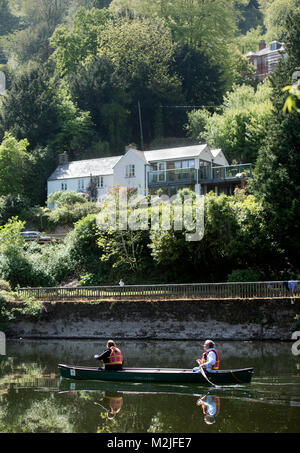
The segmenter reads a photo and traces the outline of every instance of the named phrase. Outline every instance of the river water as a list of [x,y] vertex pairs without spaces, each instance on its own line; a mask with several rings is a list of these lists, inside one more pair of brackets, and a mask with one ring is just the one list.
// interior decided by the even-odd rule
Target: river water
[[[101,382],[83,382],[60,379],[57,368],[58,363],[99,366],[93,358],[93,354],[102,352],[106,341],[84,340],[20,340],[7,340],[6,356],[0,356],[0,432],[17,433],[98,433],[276,433],[300,433],[300,356],[292,353],[292,344],[284,342],[218,342],[217,346],[220,353],[222,369],[254,367],[255,373],[251,384],[214,387],[207,385],[182,385],[117,383]],[[195,359],[201,355],[203,341],[123,341],[118,344],[125,355],[126,366],[191,368],[196,365]]]

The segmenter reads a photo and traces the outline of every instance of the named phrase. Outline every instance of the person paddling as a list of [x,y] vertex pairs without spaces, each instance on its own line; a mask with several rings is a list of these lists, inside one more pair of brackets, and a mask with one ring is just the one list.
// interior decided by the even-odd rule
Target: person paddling
[[204,350],[204,352],[201,359],[196,359],[196,362],[200,365],[197,367],[193,368],[193,372],[200,372],[200,367],[204,368],[206,371],[211,372],[215,372],[219,369],[220,363],[220,359],[219,354],[216,348],[215,347],[215,343],[211,340],[206,340],[203,346]]
[[[117,371],[122,369],[123,361],[123,355],[120,349],[116,347],[116,343],[112,340],[108,340],[107,344],[107,348],[102,354],[98,355],[94,355],[94,358],[98,360],[102,360],[104,363],[104,370],[112,370]],[[99,366],[99,370],[103,370],[103,368]]]

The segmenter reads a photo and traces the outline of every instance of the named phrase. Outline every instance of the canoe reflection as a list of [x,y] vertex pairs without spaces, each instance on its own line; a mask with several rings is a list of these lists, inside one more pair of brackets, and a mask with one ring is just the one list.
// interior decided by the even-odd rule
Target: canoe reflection
[[200,396],[207,393],[207,386],[199,386],[192,384],[181,385],[179,384],[141,383],[121,382],[95,381],[87,381],[79,380],[63,379],[60,381],[59,390],[60,392],[73,391],[79,391],[83,390],[88,391],[113,392],[129,394],[158,394],[162,393],[185,394]]
[[[215,419],[220,412],[220,397],[217,393],[216,389],[212,389],[213,393],[207,392],[207,387],[205,388],[206,392],[203,392],[204,388],[193,385],[177,385],[130,383],[121,383],[94,381],[82,381],[66,379],[62,379],[59,388],[60,393],[71,392],[79,392],[83,391],[99,393],[103,394],[102,398],[93,403],[106,412],[107,417],[110,421],[120,412],[123,406],[123,395],[167,394],[178,394],[191,395],[197,397],[196,405],[202,408],[204,416],[204,421],[207,425],[215,423]],[[228,396],[233,394],[234,390],[233,387],[231,390],[219,389],[221,396]]]

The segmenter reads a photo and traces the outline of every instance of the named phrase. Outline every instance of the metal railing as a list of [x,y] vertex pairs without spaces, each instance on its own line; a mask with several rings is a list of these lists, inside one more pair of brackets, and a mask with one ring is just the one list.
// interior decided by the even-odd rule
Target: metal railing
[[184,184],[192,184],[197,182],[197,170],[194,168],[176,168],[178,169],[173,169],[153,171],[149,171],[148,176],[148,183],[149,187],[156,186],[162,184],[177,184],[175,183]]
[[204,167],[200,167],[199,172],[199,181],[203,183],[203,180],[219,181],[221,180],[244,179],[252,176],[252,164],[242,164],[226,166],[214,166],[212,167],[208,166]]
[[80,287],[71,288],[67,287],[22,288],[18,289],[18,294],[20,298],[25,297],[34,297],[39,300],[54,301],[89,300],[162,300],[174,300],[179,299],[183,300],[202,299],[244,299],[267,298],[267,299],[292,297],[300,295],[299,288],[297,294],[297,285],[289,286],[288,282],[278,281],[267,281],[265,282],[212,283],[173,284],[143,285],[110,286]]
[[215,182],[226,180],[241,180],[252,176],[252,166],[251,162],[246,164],[241,164],[225,166],[204,166],[199,168],[199,170],[192,168],[182,168],[167,170],[149,171],[148,176],[148,186],[152,187],[168,185],[185,184],[196,184],[197,182],[202,183],[206,181],[217,181]]

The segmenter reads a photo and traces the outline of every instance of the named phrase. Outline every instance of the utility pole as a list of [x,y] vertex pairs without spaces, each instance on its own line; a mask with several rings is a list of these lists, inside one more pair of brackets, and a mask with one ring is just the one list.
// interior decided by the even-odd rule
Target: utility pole
[[6,77],[4,72],[0,71],[0,96],[4,94],[6,89]]
[[142,123],[141,110],[140,101],[138,101],[139,120],[140,128],[141,145],[141,150],[145,149],[144,148],[143,131],[142,127]]

